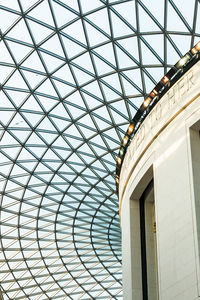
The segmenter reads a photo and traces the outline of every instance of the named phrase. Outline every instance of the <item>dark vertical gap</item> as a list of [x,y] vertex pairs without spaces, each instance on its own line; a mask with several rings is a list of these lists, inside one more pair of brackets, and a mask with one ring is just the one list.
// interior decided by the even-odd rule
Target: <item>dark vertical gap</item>
[[148,300],[148,293],[147,274],[147,270],[146,251],[146,243],[145,224],[145,192],[144,192],[141,197],[140,200],[140,226],[141,244],[141,256],[142,282],[143,300]]
[[153,185],[153,179],[152,179],[147,186],[142,195],[139,201],[140,209],[140,227],[141,247],[141,259],[142,279],[142,286],[143,296],[143,300],[148,300],[148,287],[147,268],[147,264],[146,245],[146,238],[145,219],[145,200],[150,190],[152,189]]

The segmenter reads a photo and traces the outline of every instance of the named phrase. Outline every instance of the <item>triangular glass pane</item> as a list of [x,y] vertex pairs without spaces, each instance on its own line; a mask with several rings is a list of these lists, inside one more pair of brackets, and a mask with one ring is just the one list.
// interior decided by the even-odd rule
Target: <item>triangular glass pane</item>
[[[88,168],[87,168],[81,173],[83,174],[80,174],[86,178],[89,176],[93,178],[95,177],[93,176],[97,176]],[[94,164],[95,163],[91,164],[94,165]],[[96,180],[96,177],[95,178]]]
[[139,11],[140,27],[140,32],[145,32],[160,31],[160,29],[157,25],[145,10],[139,5]]
[[154,87],[155,85],[153,81],[144,73],[143,72],[144,76],[143,74],[144,77],[146,90],[147,93],[151,93],[150,92]]
[[180,37],[180,36],[174,34],[174,35],[171,34],[170,36],[175,44],[176,44],[177,47],[182,54],[183,55],[185,55],[189,50],[191,46],[191,36],[189,36],[185,35],[184,38],[184,44],[183,41]]
[[84,97],[84,99],[85,99],[88,106],[91,110],[100,105],[102,105],[102,103],[93,97],[88,95],[85,93],[83,93]]
[[12,64],[14,63],[9,52],[8,51],[3,41],[4,40],[0,40],[0,48],[1,58],[1,62],[12,63]]
[[44,113],[43,112],[43,111],[37,102],[35,98],[31,95],[26,101],[23,105],[22,108],[22,109],[36,111]]
[[[57,153],[59,149],[57,148],[64,148],[59,150],[65,150],[63,151],[67,154],[65,155],[69,155],[69,153],[71,150],[68,146],[66,140],[61,136],[60,136],[55,140],[53,146],[55,151],[56,149]],[[67,129],[65,131],[66,134],[68,134]],[[66,138],[67,140],[67,137]]]
[[107,44],[97,48],[95,48],[95,52],[96,52],[101,56],[103,60],[107,60],[110,64],[116,65],[115,58],[113,50],[113,45],[110,43]]
[[[81,20],[79,20],[77,21],[72,24],[68,26],[64,29],[62,31],[68,35],[72,37],[76,40],[77,40],[86,45],[86,41],[84,31],[83,29]],[[78,35],[77,37],[77,33],[78,31]]]
[[112,68],[106,63],[101,59],[95,55],[93,55],[93,59],[95,63],[96,68],[98,75],[102,75],[113,71],[113,68]]
[[136,17],[135,6],[130,0],[129,2],[121,3],[118,5],[114,6],[114,8],[129,24],[135,28],[136,28]]
[[73,77],[68,65],[66,64],[57,71],[53,74],[53,77],[57,77],[62,79],[63,80],[64,80],[73,84],[75,84]]
[[[98,121],[99,120],[101,120],[101,117],[106,121],[107,127],[112,123],[110,116],[106,108],[104,107],[102,107],[97,109],[93,112],[97,115],[99,115]],[[97,123],[99,126],[98,122]]]
[[155,34],[153,35],[145,35],[145,40],[150,44],[153,49],[161,58],[162,59],[164,60],[164,40],[163,35],[159,34]]
[[96,132],[96,128],[92,119],[90,115],[89,114],[85,114],[85,116],[83,116],[80,120],[81,123],[90,127],[91,128],[93,128]]
[[[14,166],[11,173],[12,177],[14,175],[21,175],[25,173],[24,169],[23,169],[17,165],[14,165]],[[24,179],[26,177],[24,176],[23,176]],[[27,177],[29,178],[29,176],[25,176]]]
[[12,76],[7,82],[6,85],[12,87],[13,89],[13,87],[17,88],[28,89],[26,84],[25,83],[25,82],[22,77],[19,71],[17,69],[14,74]]
[[8,193],[12,193],[12,195],[15,195],[17,198],[17,194],[15,194],[16,193],[11,190],[14,190],[16,190],[14,189],[19,190],[20,189],[20,185],[19,185],[15,183],[10,180],[7,180],[7,183],[5,191]]
[[[68,157],[70,153],[69,152],[69,151],[62,149],[57,149],[57,148],[53,150],[64,160]],[[66,142],[65,144],[61,143],[63,144],[61,145],[65,145],[66,148]],[[55,141],[54,144],[55,146]],[[56,141],[57,143],[57,140]]]
[[53,80],[54,83],[58,91],[57,93],[63,98],[66,97],[67,93],[68,94],[74,90],[74,87],[71,86],[67,84],[57,80]]
[[78,126],[82,134],[87,138],[88,138],[96,134],[97,130],[98,129],[94,129],[90,127],[89,129],[87,126],[87,128],[82,125],[80,125]]
[[1,5],[15,10],[20,11],[19,4],[16,2],[12,2],[14,1],[10,2],[6,1],[8,0],[1,0]]
[[0,123],[4,125],[5,126],[7,126],[8,125],[15,114],[15,112],[13,111],[6,111],[6,113],[1,113],[1,118]]
[[[72,103],[84,108],[84,110],[86,109],[85,104],[86,103],[84,103],[79,91],[77,91],[75,92],[69,96],[69,100],[67,97],[66,101],[70,101]],[[65,105],[67,105],[67,102],[64,101]],[[76,117],[75,115],[74,117]]]
[[77,2],[76,1],[66,0],[61,0],[63,1],[59,1],[66,5],[70,7],[74,10],[78,11],[79,13],[79,7]]
[[[90,166],[95,168],[95,173],[97,173],[100,177],[104,177],[105,176],[107,172],[104,168],[102,164],[98,161],[98,160],[94,162],[91,164],[92,165]],[[98,194],[97,198],[99,196]]]
[[86,113],[82,110],[72,105],[68,105],[70,104],[67,105],[66,104],[67,108],[73,117],[75,119],[79,119],[80,117],[81,116]]
[[[144,42],[141,42],[142,58],[142,63],[145,64],[150,65],[155,64],[159,64],[161,63],[158,59],[154,54],[148,47]],[[151,44],[150,45],[151,47]]]
[[[141,91],[134,86],[131,82],[134,82],[134,78],[133,80],[132,77],[130,81],[125,78],[122,76],[121,76],[124,88],[125,95],[129,97],[135,95],[139,94],[139,93],[143,91],[141,89]],[[140,74],[138,70],[138,76],[137,74],[138,78],[136,79],[140,78]]]
[[140,71],[138,69],[135,69],[131,70],[123,72],[130,80],[131,81],[135,83],[133,84],[136,84],[142,91],[142,84]]
[[156,19],[163,27],[164,25],[164,3],[165,5],[164,1],[159,1],[159,6],[157,0],[151,0],[151,2],[150,2],[147,0],[143,0],[143,3]]
[[69,59],[75,56],[76,56],[86,50],[84,49],[86,48],[84,48],[77,43],[74,42],[68,38],[67,38],[62,35],[61,37],[65,48],[65,52],[66,52]]
[[134,33],[135,32],[131,30],[130,27],[128,27],[126,23],[121,20],[116,14],[111,11],[111,18],[113,25],[113,29],[114,37],[126,36],[127,34],[127,36]]
[[[34,152],[36,156],[40,157],[42,156],[44,151],[46,151],[46,147],[47,147],[44,143],[38,136],[38,135],[33,132],[32,133],[28,140],[26,144],[31,146],[33,145],[37,145],[37,147],[35,150],[33,147],[33,154]],[[30,149],[32,148],[30,147],[29,147]],[[42,152],[40,151],[43,150]],[[40,148],[39,146],[40,144]],[[38,154],[39,152],[39,156]]]
[[45,76],[32,72],[26,71],[22,71],[22,73],[23,73],[25,77],[28,82],[28,83],[32,89],[33,89],[46,78]]
[[22,65],[23,66],[27,68],[29,68],[43,72],[45,72],[45,70],[38,55],[36,51],[32,53],[25,61]]
[[43,132],[39,132],[38,135],[42,137],[45,141],[45,143],[50,144],[48,145],[52,144],[52,143],[55,139],[56,138],[56,134],[52,134],[52,132],[50,133]]
[[6,35],[15,39],[16,39],[16,37],[21,41],[22,41],[32,44],[32,40],[29,33],[25,23],[24,19],[22,19],[12,28],[14,29],[10,29],[12,30]]
[[136,66],[136,64],[133,59],[132,59],[128,56],[128,52],[127,54],[118,47],[116,47],[116,51],[118,59],[119,65],[120,68],[124,68]]
[[130,55],[134,57],[137,61],[139,61],[138,48],[138,42],[137,37],[130,37],[132,38],[123,39],[118,41],[118,42],[126,51],[130,53]]
[[24,130],[13,130],[12,132],[13,134],[20,143],[24,143],[30,134],[30,131],[27,131],[23,129]]
[[[91,145],[91,147],[94,151],[95,153],[96,151],[97,155],[102,156],[100,155],[105,154],[106,151],[107,153],[107,148],[106,150],[99,147],[95,145]],[[92,139],[89,141],[93,141],[93,139]]]
[[1,92],[0,90],[0,98],[1,100],[0,111],[5,108],[14,108],[14,107],[9,100],[5,95],[2,90]]
[[78,155],[74,153],[69,157],[69,161],[72,162],[78,163],[82,163],[82,160],[77,156]]
[[60,56],[64,57],[64,54],[59,40],[57,35],[55,35],[49,39],[44,43],[42,44],[41,48],[43,48],[51,52]]
[[[2,145],[13,145],[11,144],[15,145],[17,144],[16,140],[7,132],[5,132],[3,139],[1,142]],[[10,152],[11,149],[11,154],[12,156],[12,153],[15,155],[11,157],[16,157],[16,156],[20,150],[20,147],[12,146],[14,147],[7,148],[9,147],[5,148],[4,147],[4,152],[7,154],[9,154]],[[2,165],[1,167],[3,167]],[[13,152],[12,151],[13,149]],[[8,168],[8,165],[7,166]]]
[[41,146],[41,141],[37,135],[33,133],[32,133],[31,137],[28,139],[28,143],[26,143],[26,145],[30,144],[34,144],[34,146],[27,146],[27,150],[28,149],[39,159],[41,159],[43,156],[47,148],[46,147],[48,146],[44,145],[46,146]]
[[76,18],[76,14],[73,13],[69,10],[60,4],[55,2],[52,2],[52,4],[56,20],[58,27],[60,27],[68,23],[74,19]]
[[89,44],[91,47],[105,42],[108,41],[108,37],[107,37],[102,33],[95,28],[90,24],[86,22],[85,21],[85,25],[87,32],[87,33],[89,40]]
[[98,125],[98,127],[100,130],[104,130],[108,128],[108,126],[111,126],[105,121],[104,121],[101,119],[95,116],[94,117],[94,118],[96,121]]
[[37,127],[38,129],[42,130],[46,130],[56,132],[56,130],[54,126],[52,124],[46,116],[40,123]]
[[80,154],[81,158],[86,162],[88,163],[86,164],[89,164],[93,161],[95,160],[95,156],[92,157],[86,154]]
[[[104,137],[106,141],[109,146],[109,147],[111,150],[119,146],[120,143],[116,140],[116,142],[115,142],[109,138],[108,137]],[[117,119],[119,119],[119,123],[124,122],[124,119],[120,117]]]
[[50,80],[48,79],[43,83],[42,84],[42,85],[38,87],[36,91],[40,93],[46,94],[54,96],[58,96],[57,95],[54,88],[53,87]]
[[128,116],[126,115],[122,116],[118,113],[112,109],[111,112],[112,116],[116,123],[122,123],[126,121],[127,121]]
[[39,99],[38,101],[41,105],[42,103],[42,106],[46,112],[50,111],[54,106],[58,104],[58,103],[59,102],[54,99],[48,98],[44,96],[45,97],[38,95],[37,94],[37,99]]
[[98,83],[95,81],[91,83],[86,85],[84,88],[84,90],[88,91],[88,92],[92,94],[90,95],[95,95],[95,96],[100,98],[101,100],[102,96]]
[[[197,16],[196,23],[195,32],[198,33],[200,32],[200,3],[198,3],[197,10]],[[198,38],[195,39],[194,45],[200,40],[199,36]]]
[[73,60],[73,64],[74,63],[80,66],[80,67],[85,69],[92,73],[94,73],[94,71],[93,67],[90,57],[91,56],[87,53],[84,54]]
[[16,113],[13,119],[9,125],[11,127],[19,128],[23,127],[23,129],[25,124],[24,120],[19,113]]
[[97,148],[99,145],[99,149],[102,149],[103,147],[103,151],[106,152],[107,152],[107,150],[105,146],[105,145],[102,144],[102,140],[100,136],[98,135],[96,135],[96,136],[91,139],[90,139],[89,143],[90,143],[92,147],[94,147],[93,143],[97,145]]
[[[46,181],[47,183],[49,180],[52,176],[53,175],[48,173],[50,173],[49,169],[44,165],[45,164],[39,163],[36,168],[34,172],[36,174],[37,172],[39,176],[43,178],[42,179]],[[47,174],[44,174],[45,173]]]
[[52,16],[51,11],[50,9],[47,1],[42,1],[42,2],[29,12],[28,15],[32,17],[45,23],[49,24],[53,26],[55,26],[53,20]]
[[75,149],[79,147],[82,143],[82,141],[76,139],[75,135],[74,137],[66,137],[67,141],[69,144],[70,145],[72,146],[69,146],[73,148],[71,149]]
[[29,25],[31,31],[34,39],[36,43],[37,44],[38,44],[50,35],[52,34],[52,30],[51,30],[48,28],[40,24],[28,19],[27,21]]
[[43,118],[43,115],[38,114],[31,112],[32,113],[27,112],[23,112],[21,113],[25,118],[27,123],[30,124],[31,124],[32,127],[35,127],[38,122]]
[[[0,12],[0,27],[2,31],[2,33],[3,33],[10,28],[19,17],[17,14],[11,13],[5,10],[1,9]],[[9,1],[5,1],[7,2],[5,5],[6,6],[8,6],[8,2]]]
[[81,134],[80,133],[77,129],[75,125],[73,123],[71,126],[67,128],[64,132],[65,133],[68,135],[72,135],[77,137],[82,138]]
[[115,102],[114,103],[110,105],[110,107],[112,110],[116,110],[120,113],[119,114],[121,113],[128,117],[128,114],[127,109],[125,103],[125,101],[123,100]]
[[20,0],[20,2],[24,11],[25,11],[32,6],[37,2],[39,1],[35,0],[28,0],[30,1],[24,0]]
[[77,68],[72,66],[72,68],[76,77],[77,81],[78,81],[79,85],[82,85],[92,80],[93,77],[89,75],[85,72]]
[[48,151],[44,154],[43,159],[44,160],[50,160],[48,159],[53,160],[58,160],[59,159],[55,153],[50,149],[48,149]]
[[118,74],[112,74],[114,75],[105,76],[103,79],[103,81],[107,83],[108,85],[109,87],[110,85],[110,89],[112,89],[120,94],[122,93],[121,88],[120,81],[119,83],[119,78]]
[[8,91],[6,91],[12,100],[16,107],[20,107],[22,103],[23,103],[25,99],[29,94],[24,92],[18,91],[6,90]]
[[98,0],[93,0],[92,2],[88,3],[87,1],[83,0],[81,0],[81,5],[83,12],[84,13],[90,11],[91,11],[98,8],[102,6],[102,3]]
[[115,120],[116,123],[122,123],[128,120],[125,119],[126,116],[123,117],[121,116],[113,110],[112,109],[112,113],[111,111],[114,120]]
[[14,69],[15,68],[0,65],[0,83],[3,84],[3,83],[6,79],[11,73]]
[[180,59],[180,57],[170,42],[167,39],[167,63],[173,65]]
[[168,4],[167,21],[167,30],[170,31],[174,31],[174,25],[176,29],[176,31],[187,32],[188,32],[188,30],[184,23],[183,23],[181,19],[175,10],[172,6],[170,2]]
[[45,53],[41,51],[40,52],[40,53],[49,72],[51,72],[55,70],[60,66],[63,64],[63,60],[61,60],[56,57]]
[[152,68],[146,68],[146,69],[151,76],[152,76],[156,83],[158,83],[161,79],[163,77],[164,73],[163,67],[154,67]]
[[69,115],[64,106],[61,102],[60,104],[58,104],[51,112],[52,117],[54,115],[63,117],[67,119],[71,118],[69,116]]
[[113,90],[109,87],[106,85],[102,83],[101,86],[103,90],[105,97],[105,99],[109,102],[114,99],[118,99],[120,96],[119,92],[118,94],[117,91]]
[[193,24],[193,17],[195,5],[195,0],[190,0],[189,5],[183,5],[183,2],[181,1],[174,1],[175,5],[176,5],[180,12],[188,23],[192,30]]
[[100,28],[105,31],[109,36],[110,34],[110,26],[108,17],[108,13],[107,8],[103,8],[105,9],[98,10],[98,11],[91,14],[87,16],[87,18]]
[[14,58],[15,58],[16,62],[20,62],[23,58],[25,58],[27,54],[31,52],[32,48],[26,46],[18,43],[10,42],[12,41],[7,41],[8,44],[10,49],[13,54]]
[[35,160],[35,157],[28,151],[24,148],[23,147],[18,157],[18,160],[27,160],[25,161],[31,160]]
[[50,117],[51,121],[52,119],[53,124],[55,124],[59,131],[63,131],[65,127],[66,128],[70,123],[70,122],[66,120],[60,119],[61,118]]

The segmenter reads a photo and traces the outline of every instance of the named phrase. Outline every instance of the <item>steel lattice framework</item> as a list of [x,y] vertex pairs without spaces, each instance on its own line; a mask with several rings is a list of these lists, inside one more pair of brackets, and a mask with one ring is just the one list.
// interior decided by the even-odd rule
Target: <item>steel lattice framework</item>
[[1,222],[0,226],[1,238],[0,273],[1,289],[4,299],[122,299],[121,244],[117,197],[115,183],[115,173],[116,159],[121,141],[130,122],[148,93],[175,62],[200,39],[200,2],[196,0],[165,0],[157,1],[109,0],[0,0],[0,160]]

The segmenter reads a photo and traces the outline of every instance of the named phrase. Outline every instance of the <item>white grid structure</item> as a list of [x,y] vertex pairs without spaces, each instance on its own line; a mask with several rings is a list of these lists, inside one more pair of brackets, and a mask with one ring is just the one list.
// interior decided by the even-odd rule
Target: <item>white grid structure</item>
[[131,0],[116,1],[94,0],[0,0],[0,170],[1,214],[0,225],[1,241],[0,264],[0,275],[1,289],[4,299],[41,299],[122,299],[121,268],[121,244],[115,178],[116,159],[121,141],[130,122],[148,93],[175,62],[200,39],[200,1],[174,0],[149,1]]

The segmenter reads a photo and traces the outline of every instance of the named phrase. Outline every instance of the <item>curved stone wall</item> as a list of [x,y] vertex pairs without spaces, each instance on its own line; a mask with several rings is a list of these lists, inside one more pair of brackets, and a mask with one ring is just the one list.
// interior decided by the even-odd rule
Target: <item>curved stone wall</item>
[[[151,257],[152,247],[147,239],[144,252],[144,236],[153,237],[153,231],[156,227],[156,261],[152,267],[158,275],[158,294],[157,299],[167,300],[171,299],[178,300],[199,299],[200,293],[200,270],[199,266],[200,254],[200,150],[200,62],[198,62],[171,88],[154,108],[146,118],[133,139],[129,147],[121,170],[119,191],[122,234],[123,278],[124,294],[124,299],[136,300],[147,299],[142,296],[147,291],[149,300],[155,300],[155,295],[151,295],[152,287],[152,279],[148,278],[149,270],[146,270],[146,284],[144,284],[144,261]],[[151,223],[147,217],[153,215],[146,209],[145,214],[141,215],[141,200],[145,190],[152,179],[154,186],[153,200],[155,209],[155,226],[151,227]],[[143,238],[141,224],[145,225]],[[145,268],[149,265],[147,260]]]

